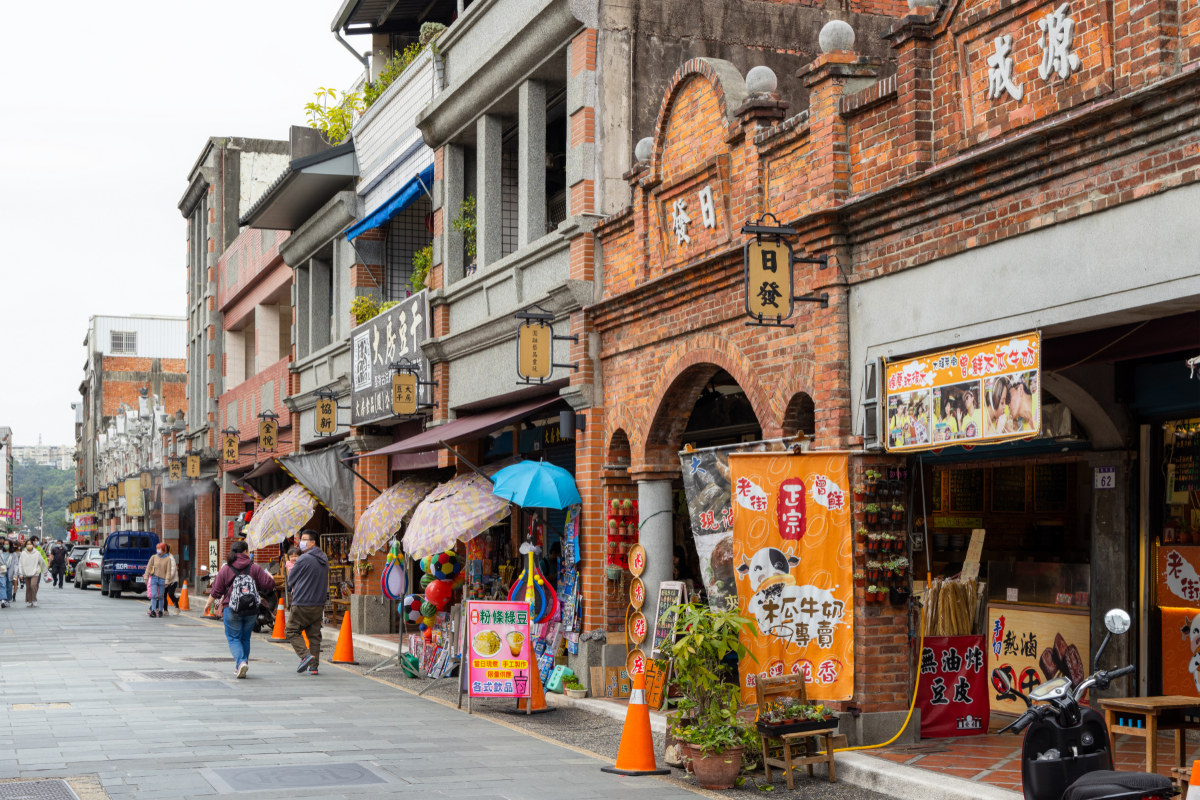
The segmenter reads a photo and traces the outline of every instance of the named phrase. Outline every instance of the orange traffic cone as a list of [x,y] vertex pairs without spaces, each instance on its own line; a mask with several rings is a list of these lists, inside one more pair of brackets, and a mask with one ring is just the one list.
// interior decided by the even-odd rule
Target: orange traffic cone
[[544,691],[540,679],[540,673],[535,658],[530,677],[530,698],[517,698],[517,712],[539,713],[554,710],[547,705]]
[[344,615],[333,657],[330,662],[355,665],[359,662],[354,659],[354,650],[352,630],[349,610]]
[[649,709],[645,702],[644,675],[640,673],[633,676],[633,685],[615,766],[601,768],[603,772],[629,776],[638,776],[664,774],[669,775],[671,771],[667,769],[659,769],[656,765],[649,713]]
[[178,611],[190,611],[188,588],[186,580],[182,586],[182,590],[176,605]]
[[206,604],[205,610],[203,614],[204,618],[217,619],[222,619],[220,611],[221,602],[214,600],[210,604]]
[[282,598],[278,601],[271,641],[281,642],[287,640],[286,633],[286,614]]

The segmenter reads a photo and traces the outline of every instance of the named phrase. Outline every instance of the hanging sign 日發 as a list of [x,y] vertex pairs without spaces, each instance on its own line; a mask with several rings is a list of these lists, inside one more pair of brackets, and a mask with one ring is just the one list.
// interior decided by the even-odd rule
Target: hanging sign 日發
[[969,445],[1038,436],[1041,429],[1040,398],[1040,333],[1029,333],[886,363],[885,370],[885,447],[891,451],[932,450],[950,445]]
[[409,365],[418,382],[430,381],[430,366],[420,346],[428,338],[428,291],[422,290],[352,330],[351,334],[352,352],[351,425],[363,425],[393,416],[393,376],[398,364]]

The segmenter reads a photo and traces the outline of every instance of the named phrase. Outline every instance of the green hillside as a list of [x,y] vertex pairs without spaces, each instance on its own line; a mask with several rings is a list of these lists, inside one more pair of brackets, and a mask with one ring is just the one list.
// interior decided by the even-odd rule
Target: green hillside
[[39,488],[42,492],[45,526],[44,535],[53,538],[65,538],[67,525],[64,519],[65,509],[74,496],[74,473],[49,467],[17,463],[14,468],[14,494],[23,499],[23,526],[33,529],[37,527],[39,514]]

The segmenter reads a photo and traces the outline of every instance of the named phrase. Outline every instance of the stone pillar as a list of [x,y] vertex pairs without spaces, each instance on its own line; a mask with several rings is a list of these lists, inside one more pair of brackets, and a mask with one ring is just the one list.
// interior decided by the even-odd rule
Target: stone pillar
[[500,260],[502,251],[502,172],[501,168],[502,150],[502,121],[497,115],[485,114],[477,120],[476,153],[476,231],[477,265],[481,268]]
[[546,90],[544,84],[534,81],[526,81],[519,85],[518,96],[519,129],[518,134],[518,248],[522,248],[546,234],[546,191],[545,187],[546,125]]
[[253,373],[248,374],[256,374],[264,368],[277,362],[283,357],[280,351],[280,318],[279,307],[275,305],[260,305],[255,307],[254,318],[254,328],[256,339],[251,345],[254,349],[250,352],[253,356],[253,360],[246,360],[254,364]]
[[435,252],[434,257],[435,264],[440,259],[443,266],[443,277],[441,289],[447,287],[464,277],[464,247],[462,234],[453,228],[452,223],[458,216],[465,192],[465,164],[464,151],[461,145],[447,144],[442,148],[443,162],[443,174],[440,193],[434,193],[440,199],[442,215],[442,249],[440,253]]
[[649,620],[656,618],[658,593],[661,582],[672,580],[673,568],[672,481],[665,479],[641,479],[637,481],[639,520],[639,541],[646,550],[647,565],[642,577],[648,595],[643,610]]
[[[1140,632],[1138,627],[1152,624],[1145,609],[1139,615],[1134,598],[1129,591],[1131,572],[1136,574],[1137,561],[1131,558],[1130,547],[1131,535],[1128,509],[1134,504],[1129,494],[1136,484],[1131,466],[1132,458],[1123,451],[1093,452],[1077,466],[1084,473],[1076,476],[1076,485],[1082,503],[1089,487],[1093,486],[1093,470],[1098,467],[1111,467],[1116,469],[1115,484],[1112,489],[1091,489],[1091,539],[1090,652],[1086,658],[1089,668],[1107,632],[1103,617],[1110,608],[1122,608],[1131,614],[1134,626],[1128,634],[1112,637],[1103,657],[1104,665],[1122,665],[1131,664],[1134,645]],[[1135,683],[1132,679],[1126,682],[1116,682],[1109,690],[1095,692],[1100,697],[1124,697],[1137,695]]]
[[329,262],[313,258],[308,265],[309,278],[308,315],[310,320],[309,331],[309,353],[315,352],[330,344],[330,326],[324,323],[330,307],[332,266]]

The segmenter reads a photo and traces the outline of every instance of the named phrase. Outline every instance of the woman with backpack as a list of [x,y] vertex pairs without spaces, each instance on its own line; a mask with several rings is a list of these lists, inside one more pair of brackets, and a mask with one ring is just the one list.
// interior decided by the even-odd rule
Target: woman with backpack
[[259,565],[254,563],[248,552],[248,546],[244,540],[233,542],[226,564],[221,567],[210,589],[210,597],[220,601],[221,614],[227,639],[235,664],[237,678],[246,678],[250,654],[250,642],[260,602],[260,594],[274,590],[275,582],[271,575]]

